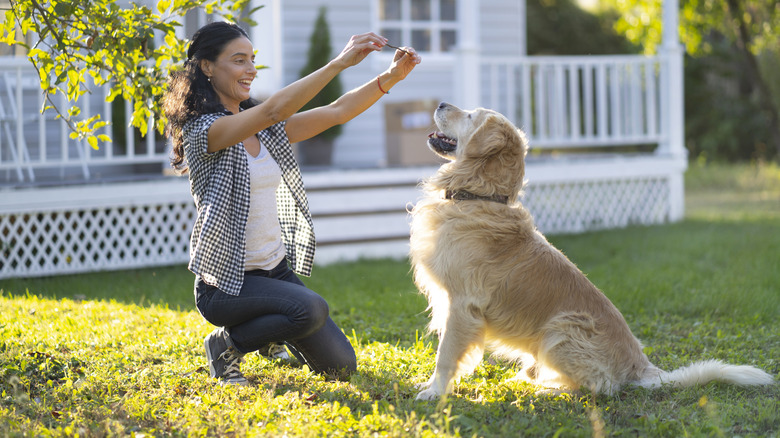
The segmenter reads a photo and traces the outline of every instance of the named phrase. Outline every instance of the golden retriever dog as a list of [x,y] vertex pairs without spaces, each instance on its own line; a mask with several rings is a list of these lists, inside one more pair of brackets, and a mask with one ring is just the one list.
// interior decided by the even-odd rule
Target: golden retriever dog
[[450,161],[442,165],[436,174],[423,183],[424,196],[412,209],[410,249],[415,284],[428,299],[431,316],[430,330],[439,336],[434,375],[422,387],[417,399],[433,399],[450,392],[455,378],[471,373],[481,360],[486,346],[504,357],[523,360],[524,367],[519,376],[549,387],[586,388],[594,392],[612,394],[628,383],[652,388],[666,383],[678,386],[702,384],[714,379],[739,385],[762,385],[774,383],[773,377],[755,367],[728,365],[715,360],[696,363],[672,372],[666,372],[654,366],[643,352],[643,346],[632,333],[620,312],[598,288],[536,229],[531,215],[518,200],[524,181],[524,158],[528,146],[523,133],[501,114],[485,109],[465,111],[443,102],[433,114],[439,131],[431,135],[427,144],[433,151]]

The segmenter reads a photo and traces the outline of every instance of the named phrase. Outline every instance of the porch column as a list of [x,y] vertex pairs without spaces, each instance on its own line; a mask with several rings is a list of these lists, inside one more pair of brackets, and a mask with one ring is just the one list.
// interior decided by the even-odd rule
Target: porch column
[[472,109],[481,105],[480,91],[481,87],[480,74],[480,56],[479,33],[480,12],[478,0],[462,0],[457,3],[457,15],[460,26],[458,37],[458,44],[455,77],[455,96],[457,101],[452,103],[464,109]]
[[687,166],[687,153],[684,142],[684,112],[683,49],[679,41],[679,22],[678,18],[679,10],[679,0],[663,0],[663,36],[662,45],[659,52],[666,66],[666,86],[664,90],[666,105],[662,106],[663,116],[667,136],[659,146],[659,153],[669,156],[675,161],[676,166],[670,178],[670,221],[677,221],[683,219],[684,213],[684,184],[683,175]]
[[256,21],[257,25],[252,27],[249,35],[256,53],[256,58],[255,62],[259,65],[265,65],[269,68],[260,70],[252,85],[252,96],[261,99],[265,99],[283,87],[282,35],[281,0],[252,0],[249,5],[250,9],[263,5],[264,7],[255,12],[251,18]]

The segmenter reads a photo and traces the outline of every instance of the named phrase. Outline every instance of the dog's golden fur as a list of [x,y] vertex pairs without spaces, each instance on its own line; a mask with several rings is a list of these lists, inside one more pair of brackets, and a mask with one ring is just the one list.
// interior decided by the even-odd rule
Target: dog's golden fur
[[[564,254],[551,245],[535,227],[532,217],[518,200],[524,181],[524,159],[527,147],[524,135],[499,113],[483,109],[464,111],[447,104],[441,104],[435,113],[435,120],[441,132],[429,141],[432,150],[453,161],[443,165],[435,175],[423,183],[424,197],[414,206],[410,243],[415,283],[429,301],[431,314],[430,329],[439,335],[436,370],[417,398],[431,399],[450,391],[452,379],[472,371],[482,358],[485,346],[514,359],[525,354],[523,377],[539,380],[544,369],[551,369],[559,375],[556,382],[538,382],[576,388],[583,386],[597,392],[612,393],[628,382],[646,386],[656,386],[662,382],[689,384],[717,378],[739,384],[765,384],[774,381],[770,376],[752,367],[724,365],[716,361],[701,363],[674,373],[665,373],[651,364],[619,311]],[[471,196],[467,200],[448,199],[444,194],[458,191],[468,192]]]

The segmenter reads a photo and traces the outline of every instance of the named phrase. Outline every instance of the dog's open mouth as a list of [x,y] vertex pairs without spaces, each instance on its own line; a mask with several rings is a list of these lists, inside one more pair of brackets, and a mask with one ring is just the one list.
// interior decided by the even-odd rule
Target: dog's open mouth
[[429,137],[428,143],[431,148],[435,151],[439,153],[449,154],[455,151],[457,146],[457,140],[448,137],[441,132],[437,131],[429,134],[428,139]]

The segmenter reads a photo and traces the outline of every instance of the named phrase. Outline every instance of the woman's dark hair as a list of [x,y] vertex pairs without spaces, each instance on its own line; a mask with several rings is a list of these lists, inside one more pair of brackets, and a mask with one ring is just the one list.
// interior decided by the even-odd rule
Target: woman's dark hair
[[[202,60],[215,61],[228,43],[237,38],[248,37],[247,33],[236,24],[225,22],[212,22],[202,27],[193,35],[187,53],[187,59],[180,70],[172,70],[163,100],[163,108],[168,121],[165,133],[171,140],[173,146],[171,164],[173,168],[183,173],[187,171],[184,154],[183,126],[194,117],[226,110],[200,66]],[[241,103],[243,108],[252,107],[255,103],[250,100]]]

